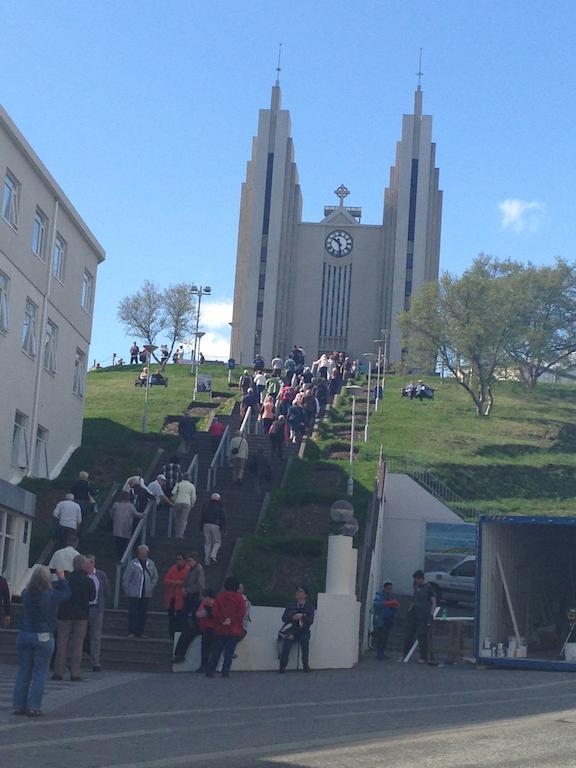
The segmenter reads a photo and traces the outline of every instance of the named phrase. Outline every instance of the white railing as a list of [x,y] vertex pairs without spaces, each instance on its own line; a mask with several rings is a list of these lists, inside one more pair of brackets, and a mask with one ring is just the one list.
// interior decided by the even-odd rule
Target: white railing
[[226,426],[208,470],[206,490],[211,491],[216,486],[217,480],[218,468],[224,466],[227,459],[228,449],[230,438],[230,430],[229,426]]
[[143,517],[139,521],[127,545],[123,555],[116,567],[115,587],[114,596],[114,608],[118,610],[120,595],[120,590],[123,570],[131,556],[137,540],[140,536],[140,544],[146,544],[147,527],[148,523],[148,517],[151,511],[155,507],[156,499],[150,499],[145,509]]
[[249,406],[245,414],[240,427],[239,432],[244,436],[251,433],[252,419],[252,406]]
[[[187,477],[193,484],[196,489],[197,487],[198,474],[199,464],[198,455],[196,454],[191,460],[189,465],[182,473],[183,477]],[[170,506],[168,512],[168,518],[167,537],[171,539],[173,528],[173,506]]]

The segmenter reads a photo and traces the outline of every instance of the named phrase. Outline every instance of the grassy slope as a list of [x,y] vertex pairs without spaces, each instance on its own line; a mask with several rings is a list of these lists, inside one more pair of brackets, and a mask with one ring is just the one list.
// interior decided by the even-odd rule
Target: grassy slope
[[[431,471],[464,499],[473,504],[505,514],[573,514],[576,491],[576,387],[539,385],[534,393],[529,393],[517,383],[502,382],[495,388],[495,410],[488,419],[478,419],[471,406],[471,401],[462,388],[452,381],[438,382],[435,402],[422,403],[399,398],[403,380],[390,377],[387,381],[384,403],[372,420],[371,439],[367,445],[361,444],[356,473],[366,479],[373,474],[373,465],[381,442],[391,470],[405,459]],[[340,409],[348,407],[343,401]]]

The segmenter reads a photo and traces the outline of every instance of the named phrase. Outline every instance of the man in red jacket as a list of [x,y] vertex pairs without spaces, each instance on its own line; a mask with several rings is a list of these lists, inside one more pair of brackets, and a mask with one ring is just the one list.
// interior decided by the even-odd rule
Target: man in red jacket
[[223,655],[222,677],[229,677],[232,661],[236,646],[243,635],[243,621],[246,611],[246,602],[243,596],[239,591],[240,583],[236,577],[229,577],[225,580],[223,591],[219,593],[212,607],[212,615],[214,636],[206,673],[206,677],[214,677],[221,655]]

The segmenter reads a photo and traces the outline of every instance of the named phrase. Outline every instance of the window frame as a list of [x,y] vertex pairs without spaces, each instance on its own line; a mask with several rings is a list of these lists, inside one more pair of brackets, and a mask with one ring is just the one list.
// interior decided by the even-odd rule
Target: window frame
[[[30,454],[28,442],[28,416],[22,412],[16,409],[15,413],[11,449],[11,464],[19,468],[28,468],[30,459]],[[23,464],[20,459],[22,458],[21,451],[23,451],[25,463]],[[21,417],[22,423],[17,420]]]
[[[31,249],[33,254],[43,262],[46,262],[46,236],[48,228],[48,218],[38,206],[36,206],[35,215],[34,215],[32,236]],[[35,251],[35,242],[37,229],[36,225],[39,220],[40,238],[39,249]]]
[[[10,279],[4,272],[0,271],[0,333],[6,334],[9,330],[9,303],[10,283]],[[4,289],[2,287],[2,280],[7,281]]]
[[[13,173],[8,169],[6,169],[4,180],[2,204],[2,209],[1,213],[3,219],[10,227],[16,231],[18,230],[18,224],[20,208],[20,193],[21,187],[20,183]],[[8,197],[8,204],[6,207],[6,193],[7,189],[9,190]]]
[[[43,358],[43,366],[46,371],[52,374],[55,374],[57,370],[56,362],[57,356],[57,348],[59,327],[49,318],[46,320],[46,325],[44,337]],[[49,333],[49,327],[53,330]]]
[[94,286],[95,282],[94,277],[86,267],[83,273],[81,295],[81,307],[87,314],[91,315],[92,313],[94,293]]
[[[50,434],[48,430],[38,423],[36,433],[35,442],[33,474],[34,477],[49,478],[48,449],[49,436]],[[40,466],[40,461],[43,461],[43,466]]]
[[[38,330],[37,326],[38,316],[38,306],[28,296],[25,303],[24,322],[22,331],[21,348],[23,352],[32,358],[36,357],[38,350]],[[33,314],[28,313],[29,306],[34,308]],[[30,335],[30,329],[32,329],[32,333]]]
[[[52,256],[52,263],[51,267],[53,276],[63,285],[64,283],[64,279],[68,245],[66,240],[62,236],[61,234],[57,232],[54,243],[54,250]],[[56,253],[60,254],[58,260],[56,260]],[[58,270],[55,269],[58,265]]]
[[87,358],[86,354],[80,348],[76,348],[74,367],[73,392],[76,396],[83,399],[85,390],[86,362]]

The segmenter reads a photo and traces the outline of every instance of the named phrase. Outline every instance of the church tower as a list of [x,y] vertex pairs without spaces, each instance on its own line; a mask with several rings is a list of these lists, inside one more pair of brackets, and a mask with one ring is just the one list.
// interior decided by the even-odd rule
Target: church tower
[[438,278],[442,194],[438,189],[439,173],[435,165],[435,146],[432,142],[432,117],[422,114],[422,92],[419,84],[415,93],[414,113],[403,117],[401,140],[397,143],[396,159],[385,194],[383,224],[362,224],[362,207],[343,205],[350,192],[342,183],[335,191],[339,204],[324,206],[323,217],[314,222],[301,222],[302,199],[294,156],[289,112],[282,109],[279,81],[273,86],[270,109],[260,110],[257,136],[253,140],[252,155],[242,187],[232,328],[231,355],[241,366],[249,366],[256,354],[261,354],[268,365],[275,355],[285,358],[295,343],[304,348],[308,365],[322,352],[345,351],[351,358],[361,358],[364,352],[376,351],[374,341],[386,330],[389,341],[387,352],[388,362],[399,363],[404,355],[396,318],[409,305],[411,297],[425,282]]
[[294,244],[297,225],[301,217],[302,201],[294,155],[289,112],[281,109],[281,94],[279,81],[272,88],[270,109],[260,110],[257,136],[253,139],[252,158],[248,163],[246,181],[242,184],[231,344],[232,355],[241,365],[251,362],[256,354],[262,354],[267,362],[278,353],[285,354],[293,344],[290,329],[291,306],[293,301]]
[[419,83],[414,96],[414,114],[403,116],[401,141],[397,143],[396,162],[391,169],[389,186],[385,191],[383,220],[385,233],[383,289],[382,304],[382,329],[390,329],[389,361],[401,361],[403,354],[400,335],[395,319],[402,311],[409,308],[412,295],[420,289],[425,282],[438,280],[442,205],[442,193],[439,189],[439,169],[435,167],[435,145],[432,141],[432,116],[422,114],[423,94]]

